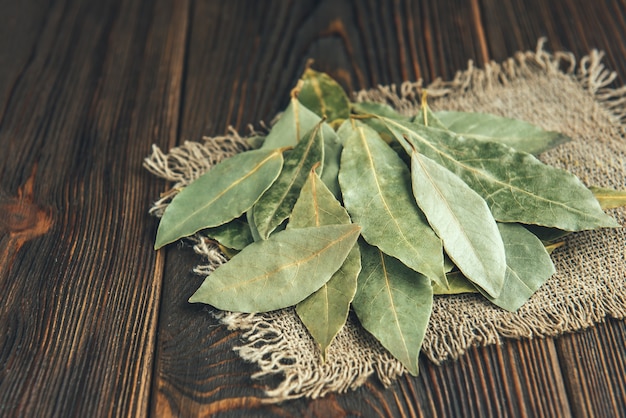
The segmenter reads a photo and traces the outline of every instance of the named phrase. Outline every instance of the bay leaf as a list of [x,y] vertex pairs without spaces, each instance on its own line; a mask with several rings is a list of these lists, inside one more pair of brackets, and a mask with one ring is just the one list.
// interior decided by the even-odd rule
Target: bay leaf
[[388,104],[375,102],[366,102],[359,102],[351,103],[351,108],[354,113],[364,115],[375,115],[394,119],[405,120],[409,120],[409,117],[405,116],[401,114],[396,110]]
[[312,129],[323,119],[307,108],[299,102],[296,96],[297,92],[292,92],[291,102],[271,129],[263,143],[261,149],[271,149],[289,147],[293,147]]
[[[361,268],[360,252],[356,244],[346,258],[343,264],[321,288],[296,305],[296,312],[301,320],[320,347],[322,357],[326,359],[326,350],[345,323],[347,319],[351,303],[356,292],[357,284],[357,278]],[[347,224],[351,223],[349,215],[322,181],[313,169],[293,209],[287,229],[328,225]]]
[[425,91],[422,96],[422,103],[418,114],[413,117],[412,122],[415,123],[433,128],[439,129],[448,130],[448,128],[430,108],[427,103]]
[[362,227],[362,234],[367,242],[380,248],[384,253],[396,257],[408,266],[444,286],[446,285],[443,270],[443,252],[441,240],[434,233],[416,203],[411,190],[409,169],[394,151],[389,148],[376,132],[368,127],[357,127],[345,141],[341,159],[339,179],[345,206],[353,221]]
[[612,209],[626,206],[626,191],[622,190],[617,190],[606,188],[592,186],[590,189],[594,196],[598,201],[602,209]]
[[514,223],[534,224],[573,231],[619,226],[615,220],[604,213],[593,195],[576,176],[566,171],[546,165],[530,154],[518,151],[500,143],[479,141],[472,138],[467,138],[450,132],[390,119],[382,118],[383,121],[409,153],[414,149],[455,173],[486,200],[496,220],[503,222]]
[[434,114],[448,130],[461,135],[479,140],[500,142],[517,150],[536,155],[571,140],[569,137],[558,132],[544,130],[539,127],[521,120],[507,118],[491,114],[470,112],[444,111],[439,111]]
[[309,172],[307,179],[293,208],[287,229],[294,228],[304,228],[314,226],[345,224],[351,223],[351,219],[346,210],[323,182],[314,167]]
[[322,180],[335,197],[339,199],[341,195],[340,187],[338,181],[338,174],[342,149],[342,145],[336,132],[326,123],[322,123],[321,133],[324,146],[324,158],[323,167],[321,175]]
[[319,116],[331,122],[346,119],[350,117],[350,105],[349,100],[343,88],[333,79],[327,74],[307,68],[301,78],[303,82],[300,87],[298,98],[302,104]]
[[376,131],[386,143],[391,145],[395,144],[392,134],[378,117],[385,117],[393,119],[408,121],[410,118],[402,115],[390,106],[384,103],[368,102],[360,102],[356,103],[351,103],[352,111],[358,115],[367,116],[361,121]]
[[266,137],[265,135],[254,135],[246,138],[245,139],[249,146],[254,149],[258,149],[259,148],[264,144]]
[[504,280],[506,265],[504,245],[495,221],[484,199],[452,172],[428,158],[414,151],[412,155],[411,176],[414,195],[418,205],[425,215],[430,225],[442,241],[447,255],[469,280],[483,289],[490,295],[496,297],[500,294]]
[[478,293],[477,288],[458,270],[454,270],[446,274],[448,285],[447,289],[435,283],[434,282],[432,286],[434,295],[453,295],[467,293]]
[[362,269],[358,279],[357,292],[353,302],[353,308],[362,326],[368,331],[395,357],[414,375],[418,375],[418,358],[431,313],[433,300],[432,288],[428,278],[411,270],[398,260],[383,253],[377,248],[361,243],[360,248],[362,256]]
[[217,241],[224,247],[235,250],[241,250],[254,241],[250,227],[246,221],[244,216],[231,221],[218,227],[208,228],[205,232],[208,237]]
[[496,298],[491,297],[485,291],[475,287],[459,270],[448,274],[449,289],[433,286],[434,294],[458,294],[478,291],[490,301],[503,309],[513,312],[518,310],[556,271],[549,254],[549,249],[535,235],[519,224],[509,224],[497,223],[505,246],[507,265],[503,292]]
[[205,303],[222,310],[242,312],[266,312],[292,306],[300,302],[317,290],[340,268],[359,236],[360,228],[354,224],[348,224],[284,230],[274,234],[266,240],[253,243],[245,248],[228,262],[219,267],[207,277],[200,287],[188,300],[192,303]]
[[524,227],[518,224],[505,224],[499,223],[498,225],[506,250],[507,270],[504,285],[505,290],[498,297],[494,298],[482,292],[491,302],[502,308],[512,312],[517,311],[556,271],[549,254],[541,241]]
[[547,244],[544,243],[545,250],[549,253],[547,254],[552,254],[555,250],[565,245],[565,241],[559,241],[561,242],[556,242],[548,244]]
[[250,232],[254,242],[263,240],[262,239],[262,238],[255,223],[254,222],[254,218],[253,214],[252,209],[251,209],[246,212],[246,220],[250,229]]
[[567,236],[573,232],[563,230],[556,228],[552,228],[535,225],[526,225],[526,228],[541,240],[545,244],[550,244],[561,241]]
[[272,231],[276,229],[290,214],[310,171],[314,165],[321,163],[324,158],[324,145],[322,133],[322,121],[307,133],[302,139],[285,158],[282,171],[276,180],[258,200],[252,209],[254,220],[254,224],[262,239],[267,239]]
[[159,225],[155,245],[156,249],[203,229],[218,226],[238,217],[248,210],[274,182],[278,176],[283,165],[282,149],[265,149],[240,153],[219,163],[182,190],[167,207]]

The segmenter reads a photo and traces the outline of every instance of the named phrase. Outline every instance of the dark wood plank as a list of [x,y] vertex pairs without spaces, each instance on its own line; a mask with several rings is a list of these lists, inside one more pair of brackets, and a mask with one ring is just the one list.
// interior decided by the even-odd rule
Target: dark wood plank
[[[505,346],[473,349],[458,361],[435,366],[423,359],[419,378],[404,377],[386,390],[375,379],[355,392],[312,401],[300,400],[277,406],[262,405],[262,386],[273,381],[252,381],[249,376],[256,368],[240,360],[232,350],[239,337],[214,321],[209,310],[185,302],[202,280],[189,272],[196,259],[189,249],[168,249],[157,343],[155,334],[164,254],[150,250],[156,223],[144,215],[147,205],[163,187],[139,167],[152,141],[165,148],[180,140],[222,133],[230,123],[242,132],[247,124],[269,119],[286,104],[287,95],[310,57],[315,59],[315,67],[333,75],[349,90],[419,78],[451,77],[471,59],[478,65],[506,58],[518,49],[534,49],[538,37],[548,35],[548,49],[567,49],[582,57],[591,47],[607,50],[607,66],[618,71],[620,84],[626,73],[625,2],[452,0],[435,2],[383,1],[286,1],[246,2],[114,0],[105,2],[35,0],[0,4],[0,201],[4,215],[0,221],[0,416],[145,415],[149,407],[156,416],[569,416],[614,416],[625,409],[624,322],[615,321],[561,339],[508,342]],[[151,373],[154,346],[157,350],[154,379]]]
[[562,364],[567,364],[567,369],[564,374],[566,386],[570,395],[574,416],[580,417],[595,416],[603,417],[620,416],[626,411],[626,383],[624,377],[624,370],[626,370],[626,323],[622,321],[611,320],[583,332],[565,336],[557,340],[557,348]]
[[147,204],[164,187],[141,169],[141,162],[153,141],[167,148],[177,129],[187,14],[184,2],[177,5],[167,1],[118,1],[97,2],[67,1],[3,4],[0,21],[16,29],[2,44],[0,63],[16,59],[15,66],[1,81],[2,118],[0,124],[0,259],[0,416],[119,416],[146,415],[149,402],[154,344],[164,256],[151,250],[155,223],[146,221]]
[[4,114],[9,99],[12,93],[12,88],[32,58],[43,28],[50,5],[47,1],[34,0],[20,2],[0,1],[0,10],[2,10],[0,29],[0,76],[0,115]]

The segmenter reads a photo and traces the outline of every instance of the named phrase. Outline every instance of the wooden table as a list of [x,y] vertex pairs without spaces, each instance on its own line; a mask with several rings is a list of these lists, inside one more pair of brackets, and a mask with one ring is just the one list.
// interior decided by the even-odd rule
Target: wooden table
[[503,346],[473,349],[460,360],[435,367],[423,358],[419,378],[404,377],[387,390],[374,379],[357,391],[316,400],[299,400],[276,406],[261,406],[263,383],[249,379],[255,367],[240,360],[231,349],[240,337],[212,319],[204,308],[185,302],[203,279],[189,272],[197,260],[191,250],[172,247],[155,253],[152,248],[157,222],[146,214],[150,204],[166,186],[140,166],[153,143],[165,150],[184,140],[224,133],[230,124],[243,133],[247,124],[269,119],[287,104],[288,94],[309,58],[352,90],[416,79],[450,78],[471,59],[479,66],[490,60],[503,60],[518,50],[535,49],[539,37],[548,36],[547,50],[569,50],[580,58],[594,48],[605,50],[607,67],[619,72],[614,87],[624,83],[626,75],[626,1],[571,0],[319,1],[87,0],[0,0],[0,416],[58,417],[129,416],[427,416],[534,417],[581,416],[616,417],[626,412],[626,322],[610,320],[586,331],[558,338],[507,342]]

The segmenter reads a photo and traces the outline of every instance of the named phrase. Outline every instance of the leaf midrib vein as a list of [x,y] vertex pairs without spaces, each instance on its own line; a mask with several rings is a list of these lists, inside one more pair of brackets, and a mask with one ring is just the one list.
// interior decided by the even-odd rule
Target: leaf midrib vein
[[[390,218],[394,223],[399,234],[407,245],[415,252],[417,251],[410,241],[407,239],[394,215],[385,198],[377,176],[374,174],[374,181],[381,201]],[[373,173],[376,173],[375,166],[372,155],[363,131],[361,128],[359,132]],[[372,197],[372,201],[374,200]]]
[[399,332],[399,335],[402,342],[402,346],[405,352],[407,360],[411,361],[411,359],[407,343],[404,337],[398,316],[392,292],[391,291],[391,285],[389,282],[389,278],[388,271],[386,266],[384,254],[379,249],[379,253],[381,260],[381,265],[385,282],[385,286],[391,307],[391,311],[394,319],[395,324]]
[[312,133],[312,138],[307,147],[303,153],[301,158],[297,165],[295,166],[290,179],[287,183],[284,191],[277,200],[278,204],[274,205],[273,209],[270,213],[270,216],[265,218],[269,221],[273,219],[276,215],[281,205],[285,200],[302,171],[302,168],[307,159],[308,156],[315,143],[315,138],[319,131],[319,124],[317,130]]
[[271,276],[276,274],[281,271],[294,267],[299,267],[320,256],[345,239],[354,233],[355,228],[350,228],[347,232],[336,239],[328,242],[328,244],[313,253],[309,256],[283,265],[273,270],[252,278],[248,280],[235,283],[230,286],[224,287],[219,290],[223,291],[230,290],[262,280],[267,279]]
[[240,184],[245,180],[257,172],[268,162],[281,154],[275,150],[260,162],[251,170],[243,176],[238,179],[218,194],[210,201],[196,210],[190,213],[190,215],[185,218],[178,224],[182,225],[186,224],[189,219],[193,218],[199,213],[205,210],[212,205],[235,187]]
[[[448,213],[450,213],[452,217],[454,222],[465,238],[466,242],[468,242],[473,253],[475,258],[479,260],[482,266],[484,271],[487,272],[488,270],[474,245],[472,241],[467,234],[465,229],[460,222],[458,217],[449,204],[447,199],[444,196],[442,192],[435,182],[430,174],[425,168],[418,153],[414,150],[414,158],[420,166],[424,174],[429,182],[432,186],[435,192],[441,199],[443,201]],[[452,259],[452,255],[448,254],[451,257]]]

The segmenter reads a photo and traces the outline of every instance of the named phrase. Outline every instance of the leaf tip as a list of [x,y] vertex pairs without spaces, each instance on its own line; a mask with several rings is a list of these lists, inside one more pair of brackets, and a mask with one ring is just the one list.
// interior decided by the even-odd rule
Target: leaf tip
[[202,301],[199,295],[197,290],[194,294],[189,297],[188,302],[191,303],[202,303]]
[[301,91],[304,84],[304,80],[300,79],[295,87],[291,90],[290,94],[292,98],[292,99],[296,100],[298,97]]
[[405,367],[409,373],[410,374],[413,376],[418,376],[419,374],[419,370],[418,361],[416,360],[414,364],[404,364]]
[[163,237],[163,231],[160,227],[157,231],[157,235],[155,239],[154,250],[158,250],[166,245],[172,241],[169,241]]

